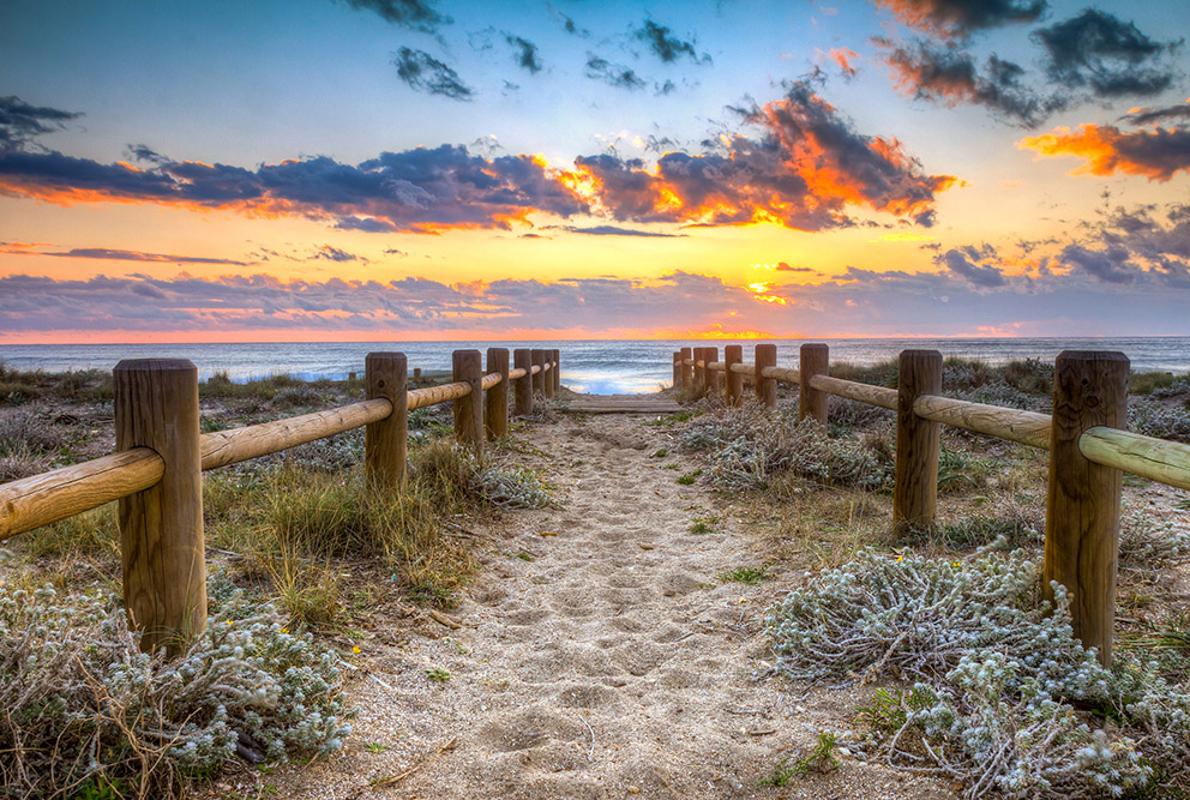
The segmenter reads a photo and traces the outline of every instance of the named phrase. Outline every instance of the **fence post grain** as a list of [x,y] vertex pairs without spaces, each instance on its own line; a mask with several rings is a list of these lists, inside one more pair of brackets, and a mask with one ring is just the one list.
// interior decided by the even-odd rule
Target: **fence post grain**
[[815,375],[829,375],[829,346],[821,343],[806,343],[801,345],[799,357],[799,420],[811,417],[823,425],[827,425],[828,413],[828,394],[811,387],[811,378]]
[[[920,395],[937,395],[941,393],[943,374],[941,352],[930,350],[907,350],[901,352],[899,358],[897,426],[895,457],[895,480],[893,502],[893,524],[895,535],[903,535],[913,529],[928,528],[934,524],[936,509],[938,464],[940,448],[940,424],[920,417],[914,411],[914,402]],[[802,373],[803,386],[807,378]]]
[[525,370],[525,374],[520,378],[516,379],[515,385],[514,412],[519,417],[530,416],[533,410],[533,384],[531,372],[533,362],[531,349],[519,348],[514,351],[514,368]]
[[407,360],[405,354],[396,352],[374,352],[367,355],[365,361],[366,395],[368,399],[384,398],[392,402],[392,412],[384,419],[367,425],[365,431],[365,476],[370,486],[379,489],[390,490],[400,488],[405,478],[408,430],[407,385]]
[[707,355],[706,357],[706,347],[694,347],[693,354],[694,365],[693,369],[694,381],[694,388],[696,397],[701,397],[706,392],[707,386],[707,371],[705,367]]
[[465,382],[471,386],[471,391],[466,395],[453,401],[453,420],[456,440],[478,453],[482,452],[483,442],[483,391],[482,387],[483,369],[480,351],[473,350],[454,350],[452,356],[453,378],[454,382]]
[[497,373],[501,375],[501,381],[487,391],[484,406],[486,430],[489,440],[495,440],[506,436],[508,431],[509,362],[509,351],[505,348],[488,348],[485,368],[488,374]]
[[684,347],[679,350],[683,361],[682,372],[682,380],[681,384],[684,395],[688,396],[694,385],[694,367],[684,364],[685,360],[694,358],[691,347]]
[[712,395],[718,392],[720,385],[720,375],[717,371],[709,369],[709,364],[719,361],[719,347],[706,347],[706,362],[708,366],[706,370],[706,389],[707,393]]
[[725,397],[728,405],[737,406],[741,404],[743,387],[743,375],[732,371],[731,366],[742,362],[742,345],[728,345],[724,347],[725,379]]
[[763,369],[767,367],[775,367],[777,362],[777,348],[775,344],[757,344],[754,351],[755,379],[755,385],[757,400],[767,408],[775,408],[777,401],[777,381],[773,378],[764,378]]
[[1047,599],[1053,600],[1052,580],[1067,588],[1074,632],[1087,647],[1097,647],[1101,663],[1109,666],[1112,655],[1121,481],[1121,471],[1091,462],[1082,453],[1078,443],[1084,430],[1098,426],[1125,428],[1127,423],[1127,399],[1130,363],[1125,355],[1117,352],[1065,351],[1058,356],[1055,366],[1047,496],[1046,534],[1043,573],[1043,591]]
[[537,373],[533,375],[533,390],[535,394],[545,395],[545,369],[544,369],[546,358],[544,349],[532,349],[532,365],[539,368]]
[[681,354],[679,350],[672,353],[672,387],[675,392],[679,391],[683,388],[682,385],[684,374],[684,368],[681,362]]
[[551,371],[553,382],[554,393],[556,394],[561,388],[560,357],[560,349],[552,349],[553,367]]
[[164,461],[164,474],[156,485],[121,499],[118,504],[125,603],[132,627],[141,631],[140,648],[146,652],[163,645],[172,656],[206,628],[207,605],[202,502],[201,464],[197,370],[190,361],[182,359],[141,359],[121,361],[114,369],[114,410],[117,451],[148,446]]

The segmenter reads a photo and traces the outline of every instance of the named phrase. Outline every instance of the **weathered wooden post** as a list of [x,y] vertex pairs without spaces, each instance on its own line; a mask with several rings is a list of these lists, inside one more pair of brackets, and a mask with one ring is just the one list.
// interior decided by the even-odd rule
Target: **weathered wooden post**
[[532,353],[530,349],[519,348],[514,351],[514,368],[525,370],[525,374],[520,378],[516,379],[515,384],[514,413],[518,416],[530,416],[533,411],[533,377],[531,373],[532,363]]
[[551,373],[553,380],[554,393],[556,394],[561,388],[560,349],[552,349],[553,367]]
[[732,365],[742,363],[742,345],[727,345],[724,350],[725,378],[725,398],[729,406],[737,406],[741,404],[743,387],[743,375],[732,371]]
[[[913,408],[914,402],[920,395],[937,395],[941,393],[943,373],[941,353],[931,350],[907,350],[900,353],[899,360],[895,479],[893,498],[893,522],[895,535],[901,536],[913,529],[928,528],[934,524],[936,510],[938,465],[940,446],[940,424],[917,416]],[[803,384],[807,379],[802,373]]]
[[541,349],[532,349],[532,364],[538,370],[533,376],[533,389],[535,394],[545,395],[545,363],[546,362],[545,351]]
[[718,393],[721,381],[720,373],[715,370],[710,369],[710,364],[717,362],[719,359],[719,347],[706,347],[706,393],[713,395]]
[[1120,352],[1064,351],[1056,360],[1053,390],[1053,406],[1049,458],[1046,529],[1042,590],[1046,598],[1053,601],[1052,580],[1067,588],[1074,632],[1087,647],[1096,647],[1102,664],[1109,666],[1112,656],[1121,482],[1121,471],[1089,461],[1080,450],[1079,439],[1086,429],[1098,426],[1125,428],[1127,424],[1127,399],[1130,363],[1126,356]]
[[672,356],[672,387],[675,392],[681,391],[683,387],[684,372],[684,368],[681,362],[681,351],[673,351]]
[[684,361],[693,359],[693,353],[691,347],[684,347],[680,349],[681,358],[683,362],[682,371],[682,388],[687,397],[694,387],[694,367],[690,365],[686,365]]
[[763,376],[763,370],[767,367],[775,367],[777,362],[777,348],[775,344],[756,344],[754,351],[755,375],[755,385],[757,400],[767,408],[775,408],[777,401],[777,381],[773,378],[767,378]]
[[455,350],[452,357],[453,377],[454,382],[464,382],[470,385],[471,391],[466,395],[453,401],[453,419],[455,434],[457,441],[473,449],[477,454],[482,452],[483,442],[483,391],[482,386],[483,372],[482,357],[479,350]]
[[694,362],[693,371],[695,396],[700,397],[707,391],[707,371],[705,367],[707,352],[705,347],[695,347],[693,350],[693,358]]
[[829,375],[829,346],[821,343],[806,343],[801,345],[799,357],[799,420],[811,417],[826,426],[828,417],[828,395],[811,387],[811,378],[816,375]]
[[114,411],[117,451],[148,446],[165,462],[162,479],[155,485],[118,501],[124,597],[131,626],[141,632],[140,647],[146,652],[163,645],[169,654],[176,654],[205,629],[207,617],[206,571],[204,551],[198,387],[196,367],[186,359],[138,359],[119,361],[114,370]]
[[556,366],[554,362],[554,351],[551,349],[543,349],[544,359],[543,368],[546,368],[543,374],[543,389],[546,398],[554,398],[556,394]]
[[387,418],[367,425],[365,431],[365,476],[369,485],[376,489],[391,490],[399,488],[405,480],[408,430],[407,387],[407,360],[405,354],[397,352],[374,352],[367,355],[365,361],[366,395],[368,399],[384,398],[392,402],[392,412]]
[[501,376],[501,381],[487,391],[484,406],[487,437],[492,441],[506,436],[508,431],[509,359],[509,351],[505,348],[489,348],[487,352],[486,371],[489,374],[495,373]]

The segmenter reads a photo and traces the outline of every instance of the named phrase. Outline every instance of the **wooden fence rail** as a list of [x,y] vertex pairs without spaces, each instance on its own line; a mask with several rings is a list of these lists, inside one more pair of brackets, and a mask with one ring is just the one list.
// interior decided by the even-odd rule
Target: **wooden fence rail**
[[[879,387],[829,376],[829,348],[824,344],[802,344],[799,369],[777,368],[775,344],[757,344],[752,364],[743,363],[733,350],[723,362],[716,359],[717,348],[683,348],[673,353],[675,388],[688,397],[717,391],[714,376],[721,372],[743,376],[754,384],[758,401],[770,409],[777,405],[776,382],[799,386],[798,416],[826,423],[828,394],[888,409],[897,414],[896,468],[893,495],[893,524],[898,533],[935,524],[939,427],[943,424],[1049,451],[1045,548],[1043,574],[1046,591],[1054,580],[1067,588],[1075,632],[1087,646],[1096,647],[1104,664],[1111,661],[1122,471],[1179,488],[1190,489],[1190,446],[1126,431],[1129,360],[1120,352],[1068,351],[1057,356],[1051,415],[942,397],[942,356],[938,351],[907,350],[899,355],[898,388]],[[722,396],[728,404],[737,404],[743,394],[728,380]]]
[[116,453],[0,485],[0,541],[118,500],[125,601],[132,625],[142,632],[141,644],[146,650],[162,646],[174,652],[206,626],[206,607],[200,472],[230,465],[365,427],[364,473],[371,489],[398,489],[405,479],[409,411],[448,402],[453,403],[456,439],[479,452],[485,440],[507,435],[510,387],[515,399],[515,416],[532,414],[534,392],[550,398],[561,388],[559,350],[516,350],[516,368],[510,370],[508,349],[488,349],[486,372],[478,350],[455,350],[453,382],[414,390],[407,389],[407,362],[403,353],[370,353],[365,360],[366,400],[319,412],[205,434],[199,432],[197,369],[187,360],[146,359],[121,361],[114,370]]

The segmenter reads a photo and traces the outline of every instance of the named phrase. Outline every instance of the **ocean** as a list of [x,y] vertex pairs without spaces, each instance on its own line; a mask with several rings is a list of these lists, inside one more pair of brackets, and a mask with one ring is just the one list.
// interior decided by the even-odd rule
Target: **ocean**
[[[561,349],[562,384],[576,391],[596,394],[647,393],[669,384],[672,376],[671,353],[681,347],[698,344],[724,346],[732,341],[697,342],[687,341],[639,340],[633,341],[338,343],[68,345],[0,345],[0,363],[22,370],[64,371],[86,369],[111,369],[120,359],[154,357],[188,358],[197,365],[201,380],[218,371],[227,371],[233,380],[242,381],[282,373],[305,379],[326,378],[343,379],[351,372],[362,372],[365,353],[375,350],[398,350],[407,353],[410,366],[429,371],[449,370],[453,349],[500,347],[545,347]],[[1134,371],[1190,372],[1190,337],[1151,337],[1141,338],[1069,339],[1045,338],[971,339],[827,339],[832,361],[868,364],[892,358],[903,348],[939,349],[944,355],[978,359],[996,363],[1032,357],[1050,361],[1064,349],[1122,350],[1131,360]],[[768,340],[777,342],[779,366],[796,366],[799,340]],[[745,360],[751,360],[752,341],[743,341]]]

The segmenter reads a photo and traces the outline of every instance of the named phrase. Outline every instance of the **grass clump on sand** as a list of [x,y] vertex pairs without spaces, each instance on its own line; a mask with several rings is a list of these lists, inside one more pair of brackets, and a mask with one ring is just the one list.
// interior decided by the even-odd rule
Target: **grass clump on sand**
[[863,441],[850,437],[831,437],[821,425],[812,420],[796,421],[791,415],[770,412],[755,403],[736,408],[724,408],[704,414],[691,422],[681,433],[681,442],[687,450],[704,453],[707,463],[705,474],[708,481],[717,487],[734,490],[764,488],[778,474],[789,472],[823,483],[870,489],[884,488],[891,480],[892,462],[886,450],[873,441]]
[[1042,603],[1037,565],[1017,555],[983,554],[968,562],[908,555],[891,556],[868,550],[841,567],[823,573],[772,611],[765,622],[778,658],[777,670],[793,678],[811,680],[912,680],[911,690],[881,690],[862,714],[871,724],[870,754],[913,770],[941,774],[962,782],[965,797],[999,796],[1050,798],[1118,796],[1155,787],[1184,786],[1190,782],[1190,695],[1184,656],[1178,666],[1125,653],[1113,670],[1105,670],[1073,634],[1063,589],[1056,586],[1056,608]]
[[350,728],[339,687],[338,656],[305,636],[289,634],[273,607],[251,604],[216,581],[212,587],[212,615],[207,631],[174,661],[141,653],[121,606],[99,593],[63,595],[46,586],[33,592],[0,587],[0,752],[0,782],[13,797],[173,797],[181,795],[189,782],[210,778],[233,761],[275,762],[337,750]]
[[792,761],[787,758],[781,760],[770,775],[760,781],[760,785],[779,788],[788,786],[795,778],[802,777],[813,772],[828,773],[838,768],[840,761],[836,754],[838,738],[836,734],[829,732],[820,732],[814,746],[809,753]]

